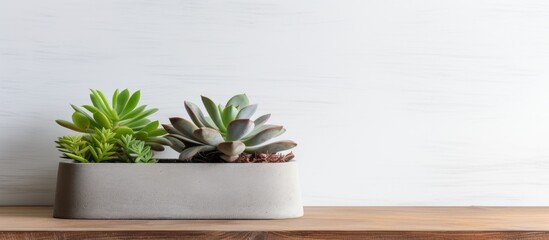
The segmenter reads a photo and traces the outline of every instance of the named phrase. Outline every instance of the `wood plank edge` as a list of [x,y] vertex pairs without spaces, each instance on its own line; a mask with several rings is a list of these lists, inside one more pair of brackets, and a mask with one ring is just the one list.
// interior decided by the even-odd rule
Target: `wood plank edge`
[[414,240],[424,239],[428,240],[435,239],[455,239],[462,240],[485,239],[549,239],[549,232],[537,231],[2,231],[0,234],[0,239],[69,239],[114,239],[180,239],[184,238],[195,239],[269,239],[332,239],[336,238],[353,239],[409,239]]

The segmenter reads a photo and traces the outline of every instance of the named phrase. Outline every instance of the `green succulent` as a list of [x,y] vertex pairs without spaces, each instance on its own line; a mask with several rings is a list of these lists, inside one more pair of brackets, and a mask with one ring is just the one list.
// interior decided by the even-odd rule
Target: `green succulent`
[[112,96],[112,106],[103,93],[98,90],[91,89],[90,99],[93,105],[83,105],[82,108],[71,104],[75,112],[72,115],[72,121],[60,120],[55,120],[59,125],[78,132],[87,133],[93,133],[98,129],[112,129],[118,138],[123,135],[133,135],[136,139],[144,141],[154,150],[159,151],[165,150],[163,145],[168,145],[172,143],[159,136],[167,134],[165,130],[159,127],[159,121],[150,121],[147,117],[158,111],[156,108],[146,109],[147,105],[138,106],[140,98],[140,91],[136,91],[132,95],[127,88],[121,91],[117,89]]
[[85,140],[82,136],[63,136],[58,138],[56,142],[58,144],[57,147],[62,153],[64,158],[72,159],[76,161],[85,163],[89,162],[88,159],[89,151],[90,145],[89,147],[89,142]]
[[64,158],[72,159],[79,162],[86,163],[98,163],[107,161],[112,162],[152,163],[157,162],[153,158],[153,153],[150,146],[146,145],[144,141],[138,140],[131,135],[124,135],[119,138],[116,137],[116,133],[109,129],[96,129],[94,133],[82,136],[60,136],[56,142],[58,144],[57,148],[62,152]]
[[151,151],[151,147],[146,145],[145,142],[136,139],[131,135],[124,135],[119,139],[119,143],[124,153],[125,153],[123,157],[126,161],[136,163],[154,163],[158,162],[153,158],[153,152]]
[[116,134],[110,129],[106,129],[104,128],[100,130],[97,130],[92,134],[88,136],[91,138],[89,151],[90,151],[93,162],[100,162],[112,160],[117,159],[117,152],[119,152],[116,145]]
[[208,116],[204,115],[198,106],[185,100],[185,108],[190,117],[190,121],[183,118],[176,117],[170,118],[171,125],[163,125],[164,129],[170,134],[165,137],[172,142],[172,148],[180,153],[179,159],[184,160],[189,160],[199,153],[206,152],[217,151],[222,159],[229,162],[235,161],[242,152],[253,153],[275,153],[293,148],[297,145],[294,141],[287,140],[265,143],[273,138],[278,136],[285,132],[284,127],[277,125],[266,124],[271,114],[266,114],[259,117],[254,120],[251,119],[257,108],[257,104],[249,104],[249,100],[245,94],[233,96],[224,106],[215,104],[210,98],[202,96],[202,101],[207,111]]
[[63,153],[63,157],[75,160],[76,161],[84,163],[95,162],[100,162],[118,159],[119,150],[116,142],[115,133],[110,129],[98,129],[93,133],[82,136],[60,136],[56,142],[58,144],[57,148]]

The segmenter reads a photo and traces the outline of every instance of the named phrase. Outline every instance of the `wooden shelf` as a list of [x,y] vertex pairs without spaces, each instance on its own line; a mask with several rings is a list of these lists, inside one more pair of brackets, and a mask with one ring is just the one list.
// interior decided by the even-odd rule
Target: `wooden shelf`
[[64,239],[69,238],[117,238],[140,239],[177,238],[188,237],[194,239],[283,239],[295,238],[306,239],[326,239],[336,237],[350,239],[392,239],[402,237],[408,239],[477,239],[481,237],[495,238],[528,239],[549,238],[549,207],[306,207],[304,217],[298,219],[278,220],[73,220],[52,218],[52,207],[0,207],[0,238]]

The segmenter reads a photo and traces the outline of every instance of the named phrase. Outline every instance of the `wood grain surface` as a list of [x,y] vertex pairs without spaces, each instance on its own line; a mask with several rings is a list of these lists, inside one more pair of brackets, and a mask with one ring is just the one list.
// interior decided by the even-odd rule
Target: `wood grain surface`
[[[234,0],[230,1],[150,0],[103,0],[85,1],[63,0],[0,1],[0,193],[0,205],[52,205],[58,157],[54,142],[57,136],[74,133],[56,125],[54,119],[71,119],[70,103],[78,105],[89,104],[88,88],[99,88],[110,94],[117,88],[142,89],[142,103],[161,109],[151,117],[167,124],[169,117],[186,116],[182,101],[189,100],[199,104],[201,93],[219,102],[244,91],[259,105],[258,114],[272,113],[271,124],[283,124],[288,131],[278,139],[292,139],[300,145],[294,151],[299,166],[304,203],[308,205],[395,205],[418,206],[524,205],[537,206],[549,203],[549,1],[541,0],[367,0]],[[159,157],[176,157],[170,150]]]
[[84,239],[97,239],[101,240],[112,239],[125,239],[129,240],[138,239],[181,239],[204,240],[220,239],[221,240],[272,240],[295,239],[315,240],[332,239],[361,240],[365,239],[382,240],[402,239],[411,240],[468,240],[489,239],[530,240],[542,240],[549,239],[549,232],[543,232],[450,232],[426,231],[420,232],[405,232],[397,231],[385,232],[367,231],[363,232],[357,231],[302,231],[280,232],[212,232],[176,231],[165,232],[159,231],[150,232],[146,231],[122,232],[124,231],[96,232],[79,232],[0,232],[0,238],[12,240],[26,239],[49,240]]
[[0,231],[192,231],[201,232],[218,231],[237,232],[304,231],[399,231],[502,231],[549,231],[549,207],[544,207],[305,207],[305,217],[295,219],[273,220],[88,220],[58,219],[52,218],[52,207],[1,207],[0,212]]
[[197,239],[329,239],[334,238],[357,239],[526,239],[549,239],[549,208],[545,207],[305,207],[305,217],[297,219],[275,220],[81,220],[55,219],[51,217],[52,211],[51,207],[1,207],[0,212],[0,238],[5,239],[80,239],[84,238],[103,239],[178,239],[182,238]]

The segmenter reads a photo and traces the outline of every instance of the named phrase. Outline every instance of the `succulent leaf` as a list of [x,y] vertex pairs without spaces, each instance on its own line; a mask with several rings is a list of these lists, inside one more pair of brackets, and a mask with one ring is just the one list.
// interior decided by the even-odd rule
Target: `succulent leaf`
[[248,119],[252,117],[255,112],[257,108],[257,104],[252,104],[254,105],[249,105],[241,109],[238,114],[236,118],[237,119]]
[[143,105],[126,114],[123,114],[121,117],[122,120],[125,120],[120,122],[122,123],[126,123],[134,120],[133,119],[133,118],[140,114],[145,110],[146,106],[147,105]]
[[193,123],[192,122],[185,119],[181,118],[174,117],[169,119],[173,127],[182,134],[188,138],[193,139],[195,139],[193,132],[199,128]]
[[101,109],[105,112],[108,112],[108,109],[105,103],[101,97],[98,93],[98,91],[93,89],[90,89],[92,97],[93,97],[97,105],[93,104],[97,107]]
[[159,125],[159,121],[153,121],[149,123],[142,128],[141,131],[150,132],[154,130],[158,129]]
[[207,124],[205,125],[210,126],[212,127],[209,127],[215,129],[219,130],[219,129],[213,121],[210,116],[204,116],[203,120],[204,118],[204,120]]
[[282,140],[284,141],[279,141],[271,143],[261,146],[248,147],[244,150],[247,152],[262,153],[276,153],[282,151],[288,150],[298,145],[294,142],[290,140]]
[[113,94],[112,101],[112,108],[117,114],[116,108],[118,103],[119,91],[117,88]]
[[130,96],[129,90],[128,89],[124,89],[123,91],[119,93],[118,97],[116,102],[117,102],[115,109],[118,114],[121,115],[127,103]]
[[222,120],[221,115],[218,108],[214,102],[210,99],[208,97],[202,96],[202,101],[209,115],[215,124],[218,128],[220,130],[225,133],[226,129],[226,128]]
[[106,110],[102,105],[101,101],[99,100],[98,96],[96,96],[93,90],[91,90],[92,92],[90,95],[90,99],[93,105],[93,106],[102,111],[104,111]]
[[147,132],[139,131],[134,134],[134,135],[136,139],[141,140],[143,141],[147,139],[148,135],[148,133]]
[[112,128],[112,125],[110,121],[105,114],[100,111],[96,111],[98,112],[93,113],[93,116],[96,122],[105,128],[109,129]]
[[162,127],[168,132],[166,133],[178,135],[182,135],[182,133],[171,125],[167,124],[162,124]]
[[230,141],[234,141],[239,140],[243,137],[247,135],[248,133],[254,129],[254,122],[248,119],[239,119],[233,121],[228,125],[227,130],[226,140]]
[[157,137],[149,137],[145,140],[148,142],[157,143],[163,145],[169,146],[173,143],[172,142],[165,138]]
[[245,140],[244,143],[248,146],[255,146],[263,143],[271,139],[280,135],[285,132],[285,129],[281,126],[272,126],[261,131],[254,136],[249,139]]
[[71,106],[75,111],[80,113],[84,115],[90,121],[90,125],[94,127],[99,127],[97,123],[94,120],[92,116],[91,116],[82,109],[75,105],[71,104]]
[[[125,120],[121,122],[121,124],[125,124],[129,126],[135,127],[139,126],[140,127],[151,122],[150,120],[145,117],[147,117],[152,114],[158,111],[158,109],[157,108],[153,108],[143,112],[136,116],[130,119]],[[141,123],[139,124],[135,123],[137,122]],[[147,121],[142,121],[142,120],[146,120]]]
[[223,121],[223,113],[224,107],[220,104],[218,104],[218,111],[220,114]]
[[187,148],[180,153],[179,158],[181,160],[189,160],[197,154],[201,152],[210,151],[215,150],[215,146],[203,145],[201,146],[195,146]]
[[139,90],[134,93],[133,93],[125,106],[121,114],[122,116],[127,114],[131,111],[134,110],[138,103],[140,99],[140,92]]
[[233,106],[239,109],[240,109],[248,105],[249,103],[248,97],[244,94],[234,95],[227,103],[226,106]]
[[246,146],[245,145],[245,144],[239,141],[229,141],[227,142],[223,142],[217,145],[217,150],[218,150],[225,155],[230,156],[238,155],[244,151]]
[[185,100],[184,104],[187,112],[193,122],[199,127],[206,127],[215,128],[210,123],[206,121],[202,112],[199,107],[195,104],[191,102]]
[[227,106],[223,111],[222,116],[224,125],[227,126],[228,126],[231,121],[235,120],[238,113],[238,109],[236,107],[232,106]]
[[180,140],[176,138],[168,136],[166,136],[166,140],[167,138],[171,143],[170,145],[172,149],[173,149],[178,152],[182,152],[186,147],[186,145]]
[[117,121],[118,120],[118,116],[116,112],[113,110],[109,104],[109,102],[102,92],[98,90],[92,90],[92,92],[96,92],[95,93],[106,112],[104,113],[112,118]]
[[62,126],[69,129],[79,132],[85,133],[90,132],[85,129],[81,129],[79,128],[73,123],[63,120],[56,120],[57,123]]
[[82,163],[88,163],[89,161],[84,158],[85,157],[80,156],[70,153],[64,153],[64,155],[65,155],[72,159]]
[[165,149],[166,148],[162,145],[157,143],[145,141],[146,144],[151,147],[152,150],[157,151],[164,151]]
[[203,127],[205,128],[200,128],[196,130],[193,132],[193,136],[197,139],[206,144],[215,146],[216,145],[224,141],[223,137],[219,131],[215,129],[209,128]]
[[124,123],[124,125],[133,129],[134,130],[138,130],[142,129],[142,128],[150,123],[150,120],[148,119],[142,119],[135,121],[131,121],[127,123]]
[[201,142],[196,140],[190,139],[182,135],[178,134],[169,134],[168,137],[173,137],[178,139],[182,141],[187,145],[203,145],[205,144]]
[[161,136],[167,134],[167,131],[161,128],[158,128],[154,130],[148,132],[149,137],[154,137]]
[[137,116],[132,119],[133,121],[143,119],[157,112],[158,110],[157,108],[154,108],[147,110],[141,113]]
[[85,129],[89,128],[90,124],[90,120],[83,114],[77,111],[73,113],[72,118],[74,124],[80,129]]
[[121,136],[126,135],[133,135],[134,133],[134,132],[131,128],[124,126],[120,126],[122,127],[118,127],[115,131],[116,134],[121,137]]
[[267,114],[263,115],[257,118],[254,122],[256,127],[258,127],[266,123],[269,119],[271,115],[272,114]]
[[99,110],[99,109],[93,106],[89,105],[85,105],[81,106],[84,107],[84,108],[92,113],[94,113],[101,110]]
[[279,127],[279,125],[266,124],[258,126],[256,125],[254,129],[245,137],[243,138],[246,140],[251,138],[258,134],[260,132],[268,128],[275,127]]

